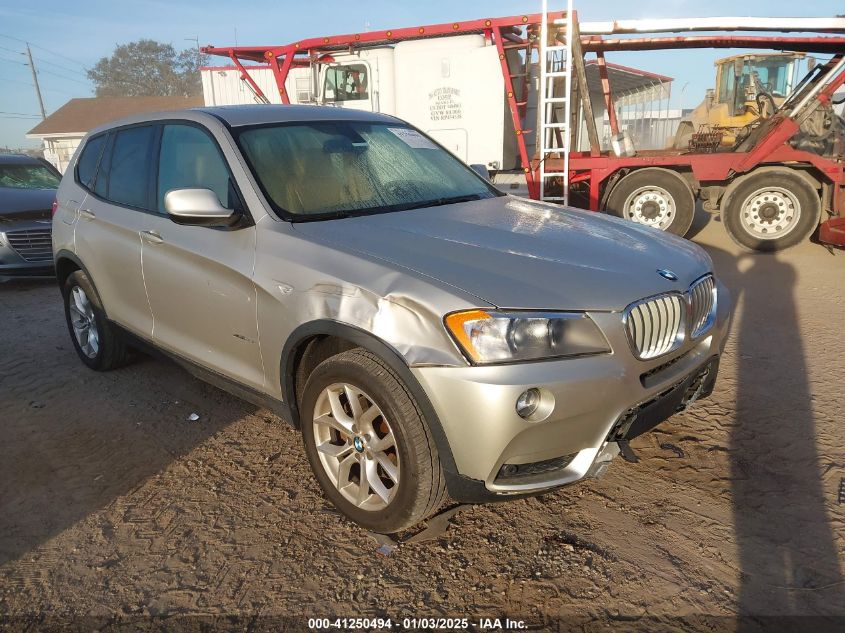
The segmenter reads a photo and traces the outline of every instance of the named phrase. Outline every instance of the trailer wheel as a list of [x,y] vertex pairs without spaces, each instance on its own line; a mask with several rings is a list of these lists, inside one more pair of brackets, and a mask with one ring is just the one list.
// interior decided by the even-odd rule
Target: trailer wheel
[[726,204],[722,207],[723,222],[730,237],[739,245],[747,249],[761,251],[773,251],[782,250],[798,244],[810,236],[819,224],[821,206],[818,194],[813,186],[793,170],[786,168],[775,168],[751,175],[738,181],[725,192]]
[[661,168],[644,168],[630,173],[621,179],[611,192],[605,210],[616,216],[682,236],[686,234],[693,221],[695,206],[695,199],[692,189],[685,179],[673,171]]

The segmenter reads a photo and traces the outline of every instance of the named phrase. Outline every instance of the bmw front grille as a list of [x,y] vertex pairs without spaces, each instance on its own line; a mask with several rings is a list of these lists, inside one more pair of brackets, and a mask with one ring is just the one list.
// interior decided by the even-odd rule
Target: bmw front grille
[[663,356],[682,346],[687,337],[694,340],[709,330],[715,320],[716,304],[716,287],[712,275],[706,275],[692,284],[686,293],[668,293],[636,302],[628,306],[624,312],[624,320],[628,339],[635,356],[643,361]]

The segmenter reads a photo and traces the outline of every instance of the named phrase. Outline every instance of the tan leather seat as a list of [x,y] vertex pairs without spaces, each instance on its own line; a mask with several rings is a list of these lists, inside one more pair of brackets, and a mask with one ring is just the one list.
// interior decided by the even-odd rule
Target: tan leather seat
[[320,150],[311,149],[298,153],[295,167],[296,177],[293,181],[286,196],[292,205],[288,210],[297,213],[311,213],[328,212],[340,209],[352,209],[370,206],[374,193],[374,188],[361,164],[362,158],[351,154],[327,154]]

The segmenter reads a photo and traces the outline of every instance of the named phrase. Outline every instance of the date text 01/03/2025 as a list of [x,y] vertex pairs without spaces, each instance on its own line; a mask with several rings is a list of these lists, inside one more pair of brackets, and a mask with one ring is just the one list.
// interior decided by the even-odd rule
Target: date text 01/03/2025
[[527,629],[527,624],[522,620],[516,620],[508,618],[480,618],[473,620],[469,618],[452,618],[406,617],[401,620],[394,621],[390,618],[308,618],[308,628],[312,630],[330,629],[353,630],[380,630],[397,628],[399,630],[456,630],[467,629],[471,626],[479,630],[522,630]]

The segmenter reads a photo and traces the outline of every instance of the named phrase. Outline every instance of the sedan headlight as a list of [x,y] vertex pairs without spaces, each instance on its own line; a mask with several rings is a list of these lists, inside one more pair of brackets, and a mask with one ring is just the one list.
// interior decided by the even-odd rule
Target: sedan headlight
[[471,310],[448,314],[444,320],[448,330],[469,358],[476,363],[491,363],[525,361],[559,357],[587,355],[611,352],[604,336],[594,322],[585,313],[506,312]]

